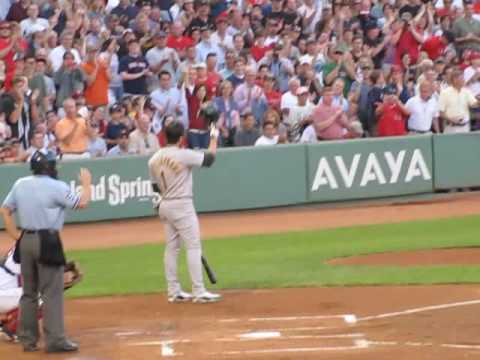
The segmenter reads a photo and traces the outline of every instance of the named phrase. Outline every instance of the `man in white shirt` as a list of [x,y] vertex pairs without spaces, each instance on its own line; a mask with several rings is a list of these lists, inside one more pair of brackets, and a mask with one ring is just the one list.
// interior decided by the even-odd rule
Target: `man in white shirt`
[[302,20],[303,30],[305,34],[310,34],[314,33],[316,24],[319,22],[322,16],[323,0],[303,0],[303,4],[298,9],[298,13]]
[[201,41],[196,45],[197,55],[197,62],[206,62],[207,56],[210,53],[216,53],[218,56],[218,62],[223,64],[225,62],[224,53],[218,44],[212,40],[210,27],[205,26],[201,28]]
[[130,133],[129,138],[129,152],[133,154],[144,155],[152,154],[157,151],[160,147],[158,139],[150,130],[151,128],[151,122],[149,116],[146,114],[142,114],[137,120],[137,129]]
[[477,99],[468,88],[465,87],[463,73],[460,69],[456,69],[452,72],[451,79],[451,86],[441,91],[439,99],[439,107],[440,115],[445,124],[444,133],[463,133],[470,132],[470,108],[479,106],[479,104]]
[[37,4],[33,3],[27,8],[28,17],[20,22],[21,32],[24,37],[28,37],[34,33],[46,30],[49,28],[49,24],[48,20],[38,17],[39,13],[39,8]]
[[270,121],[265,121],[263,125],[263,135],[256,140],[255,145],[256,146],[262,146],[275,145],[279,143],[278,126],[277,128],[276,124]]
[[234,47],[233,41],[233,37],[227,33],[228,23],[228,16],[222,14],[217,17],[215,21],[216,21],[216,26],[217,30],[210,36],[211,41],[219,46],[221,50],[221,54],[217,54],[219,60],[218,65],[218,69],[222,70],[225,66],[225,54],[228,49],[233,49]]
[[182,102],[182,95],[180,91],[176,86],[172,86],[172,75],[166,71],[162,71],[159,76],[160,82],[160,87],[151,93],[151,97],[152,103],[156,109],[152,124],[154,132],[157,134],[161,131],[163,118],[168,115],[174,115],[187,129],[188,123],[188,107],[187,109],[183,100]]
[[298,104],[292,107],[286,121],[290,128],[291,137],[291,141],[295,142],[299,141],[303,128],[307,125],[311,123],[311,117],[315,108],[315,105],[309,101],[309,89],[306,87],[300,87],[297,91],[298,100]]
[[432,128],[437,133],[439,133],[439,127],[438,118],[439,116],[438,103],[432,95],[433,91],[433,84],[424,80],[419,87],[419,94],[409,99],[405,106],[409,110],[410,114],[408,121],[408,129],[410,134],[421,134],[430,133]]
[[61,44],[53,49],[50,53],[48,58],[52,66],[53,73],[59,70],[63,63],[63,56],[67,50],[73,54],[75,63],[80,66],[81,62],[81,58],[79,52],[75,49],[73,47],[74,34],[70,32],[63,32],[61,36]]
[[296,94],[298,89],[300,86],[300,81],[296,78],[292,78],[288,83],[288,85],[289,91],[283,94],[281,98],[281,105],[280,105],[282,113],[287,116],[288,116],[290,111],[294,106],[298,105],[298,98]]
[[317,136],[316,131],[313,125],[309,125],[303,132],[302,134],[299,142],[303,144],[311,144],[318,143],[319,141]]

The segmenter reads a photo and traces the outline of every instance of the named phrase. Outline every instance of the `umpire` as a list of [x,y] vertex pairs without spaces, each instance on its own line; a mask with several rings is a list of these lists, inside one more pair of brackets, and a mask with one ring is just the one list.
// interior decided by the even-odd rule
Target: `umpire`
[[[33,154],[30,164],[33,175],[18,179],[7,196],[0,210],[9,236],[17,242],[15,260],[20,261],[23,278],[23,294],[20,301],[20,327],[19,338],[25,352],[38,351],[37,343],[39,336],[37,313],[39,297],[44,301],[43,327],[45,336],[46,352],[55,353],[78,351],[78,345],[67,339],[64,332],[64,313],[63,280],[65,257],[59,233],[63,226],[66,208],[75,209],[85,208],[89,204],[91,193],[91,173],[86,169],[81,168],[79,177],[82,188],[81,195],[73,194],[65,182],[57,180],[56,162],[53,153],[44,154],[38,151]],[[21,230],[18,232],[13,216],[17,212]]]

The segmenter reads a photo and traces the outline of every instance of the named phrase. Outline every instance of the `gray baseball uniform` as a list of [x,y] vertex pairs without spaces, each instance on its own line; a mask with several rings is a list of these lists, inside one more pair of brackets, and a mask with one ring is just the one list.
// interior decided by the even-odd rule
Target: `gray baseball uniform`
[[20,244],[21,264],[21,271],[23,279],[23,294],[20,301],[20,328],[19,339],[24,346],[35,346],[39,338],[38,321],[38,296],[39,292],[44,302],[44,326],[47,348],[56,346],[65,342],[64,325],[63,266],[46,265],[40,261],[41,243],[38,231],[42,230],[57,231],[62,229],[67,208],[76,209],[80,201],[79,195],[72,192],[66,183],[44,175],[36,175],[22,178],[16,182],[4,201],[3,206],[18,213],[20,227],[24,229]]
[[166,245],[164,263],[169,296],[177,294],[182,290],[177,275],[177,261],[182,241],[186,249],[188,267],[192,284],[192,292],[194,297],[205,291],[201,261],[201,249],[199,223],[193,203],[193,189],[192,168],[203,166],[205,153],[180,148],[175,146],[171,146],[158,150],[148,162],[149,171],[152,182],[157,184],[162,196],[159,208],[159,217],[165,221]]

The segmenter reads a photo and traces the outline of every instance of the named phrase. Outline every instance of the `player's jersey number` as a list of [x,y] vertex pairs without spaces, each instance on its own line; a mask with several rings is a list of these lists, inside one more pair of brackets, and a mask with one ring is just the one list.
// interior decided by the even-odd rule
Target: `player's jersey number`
[[160,173],[160,184],[159,184],[161,192],[164,195],[166,193],[167,187],[167,183],[165,175],[165,171],[163,170],[161,170]]

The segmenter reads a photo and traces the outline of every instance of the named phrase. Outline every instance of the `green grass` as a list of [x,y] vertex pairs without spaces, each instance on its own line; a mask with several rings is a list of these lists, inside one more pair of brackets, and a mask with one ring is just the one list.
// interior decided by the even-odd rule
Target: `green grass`
[[[330,266],[324,264],[325,260],[337,257],[382,252],[435,248],[480,246],[480,215],[454,219],[353,227],[309,232],[297,232],[257,236],[247,236],[203,242],[204,250],[219,279],[218,288],[266,288],[320,286],[401,284],[480,283],[480,266],[423,266],[403,268],[392,266],[381,267],[359,266]],[[68,257],[79,261],[86,274],[84,281],[70,292],[70,296],[89,296],[159,292],[164,290],[163,259],[164,246],[159,244],[98,250],[70,252]],[[184,252],[181,253],[180,273],[185,289],[189,288]],[[159,223],[159,231],[163,230]]]

